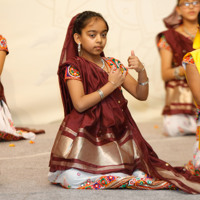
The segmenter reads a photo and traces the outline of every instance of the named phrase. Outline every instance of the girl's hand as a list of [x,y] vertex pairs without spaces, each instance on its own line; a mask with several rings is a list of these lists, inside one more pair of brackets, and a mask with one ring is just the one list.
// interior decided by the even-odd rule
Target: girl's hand
[[133,50],[131,52],[131,56],[129,56],[128,61],[128,65],[127,69],[133,69],[137,72],[142,72],[144,68],[143,64],[142,64],[138,58],[139,57],[136,57]]
[[108,77],[108,81],[112,83],[112,84],[116,86],[116,88],[121,86],[123,83],[125,79],[126,75],[126,71],[124,69],[123,75],[120,69],[118,67],[117,69],[114,67],[112,67]]

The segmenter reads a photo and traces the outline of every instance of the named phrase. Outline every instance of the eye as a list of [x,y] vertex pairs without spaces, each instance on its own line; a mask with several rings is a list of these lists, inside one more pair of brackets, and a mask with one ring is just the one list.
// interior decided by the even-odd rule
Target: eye
[[107,33],[103,33],[102,36],[103,37],[105,38],[107,35]]
[[189,7],[190,3],[186,2],[183,4],[187,7]]
[[97,35],[93,34],[88,35],[92,38],[93,38]]

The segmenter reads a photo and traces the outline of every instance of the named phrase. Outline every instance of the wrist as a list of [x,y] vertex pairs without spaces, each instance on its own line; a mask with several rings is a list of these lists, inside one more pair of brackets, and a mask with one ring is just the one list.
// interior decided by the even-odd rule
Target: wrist
[[141,63],[141,66],[139,71],[137,72],[139,73],[143,72],[145,69],[145,67],[143,63]]
[[108,83],[110,83],[110,86],[111,84],[113,88],[116,89],[117,87],[117,86],[114,82],[109,80]]
[[183,80],[185,78],[184,74],[181,74],[181,67],[180,66],[175,68],[174,69],[173,74],[175,79],[178,80]]

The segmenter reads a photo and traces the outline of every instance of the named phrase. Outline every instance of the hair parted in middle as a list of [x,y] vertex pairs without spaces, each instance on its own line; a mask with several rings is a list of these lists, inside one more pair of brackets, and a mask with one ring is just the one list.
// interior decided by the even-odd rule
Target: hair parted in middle
[[85,28],[92,18],[97,18],[98,20],[98,18],[102,19],[105,23],[107,27],[107,32],[109,29],[109,27],[106,21],[101,14],[96,12],[90,11],[85,11],[81,13],[77,16],[77,17],[74,23],[73,34],[76,33],[80,34],[81,36],[81,32],[83,28]]

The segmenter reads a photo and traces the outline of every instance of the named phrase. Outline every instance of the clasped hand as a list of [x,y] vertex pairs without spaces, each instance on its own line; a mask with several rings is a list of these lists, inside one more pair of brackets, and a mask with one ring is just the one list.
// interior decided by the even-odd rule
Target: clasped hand
[[111,70],[109,74],[108,81],[109,81],[114,84],[116,88],[121,86],[123,83],[125,79],[126,75],[126,71],[124,70],[123,74],[119,68],[116,69],[114,66],[111,68]]

